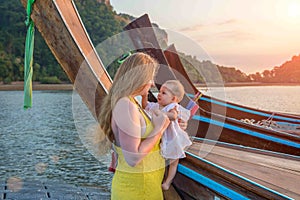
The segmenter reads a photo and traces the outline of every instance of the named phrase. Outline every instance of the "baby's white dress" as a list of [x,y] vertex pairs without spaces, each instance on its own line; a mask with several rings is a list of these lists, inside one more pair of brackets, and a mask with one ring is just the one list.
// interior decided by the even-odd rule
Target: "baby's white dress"
[[[187,147],[191,145],[192,143],[188,135],[185,131],[181,129],[178,123],[178,118],[184,119],[182,120],[186,121],[189,119],[189,115],[190,111],[184,108],[178,104],[176,103],[172,103],[162,108],[164,109],[160,109],[164,112],[167,112],[172,109],[174,108],[176,109],[178,113],[178,117],[176,120],[171,121],[169,125],[163,134],[160,145],[161,149],[161,155],[166,159],[176,159],[183,158],[185,157],[185,153],[184,151]],[[147,106],[144,110],[152,112],[151,111],[159,109],[159,105],[158,103],[148,102]]]

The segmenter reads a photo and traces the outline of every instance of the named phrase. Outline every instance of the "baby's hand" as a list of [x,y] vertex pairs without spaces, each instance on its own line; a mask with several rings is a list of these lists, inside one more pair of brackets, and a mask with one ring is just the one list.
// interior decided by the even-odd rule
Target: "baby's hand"
[[182,119],[178,118],[178,122],[180,127],[182,130],[186,130],[188,125],[187,121],[183,121]]

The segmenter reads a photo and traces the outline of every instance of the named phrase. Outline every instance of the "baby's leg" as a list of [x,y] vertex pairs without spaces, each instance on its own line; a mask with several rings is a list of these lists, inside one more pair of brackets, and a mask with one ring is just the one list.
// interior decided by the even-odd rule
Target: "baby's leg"
[[167,177],[165,181],[163,182],[162,187],[163,190],[168,190],[175,176],[177,171],[177,167],[178,165],[179,159],[175,159],[177,160],[171,160],[170,163]]
[[117,164],[117,155],[113,150],[111,153],[111,161],[110,165],[108,169],[110,172],[115,172]]

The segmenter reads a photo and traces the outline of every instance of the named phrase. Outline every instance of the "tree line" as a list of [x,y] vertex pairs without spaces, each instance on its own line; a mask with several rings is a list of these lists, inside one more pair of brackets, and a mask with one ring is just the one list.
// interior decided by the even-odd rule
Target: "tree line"
[[[0,16],[0,82],[7,83],[14,81],[23,81],[24,71],[24,61],[26,30],[25,19],[26,21],[26,11],[25,9],[19,0],[11,0],[9,1],[0,1],[0,8],[1,9]],[[125,15],[119,16],[114,12],[112,8],[96,0],[74,0],[75,3],[93,43],[95,44],[99,43],[112,35],[116,34],[121,31],[123,26],[130,20],[130,15]],[[67,82],[69,81],[65,73],[52,54],[38,30],[36,29],[35,34],[34,43],[33,81],[38,81],[44,83],[54,83]],[[113,63],[111,68],[117,67]]]
[[[0,7],[1,11],[0,16],[0,82],[7,83],[14,81],[23,81],[24,65],[24,51],[26,32],[25,20],[26,18],[26,13],[24,8],[19,0],[11,0],[9,1],[0,1]],[[221,77],[225,83],[232,82],[263,82],[286,83],[300,83],[300,55],[293,56],[291,60],[284,63],[280,66],[276,66],[271,70],[265,70],[261,73],[250,74],[248,75],[241,71],[233,67],[228,67],[216,65],[209,61],[199,61],[193,56],[180,53],[181,60],[192,81],[196,83],[201,83],[213,81],[220,77],[211,71],[212,67],[217,68]],[[107,5],[96,0],[74,0],[75,3],[85,26],[93,43],[98,44],[110,37],[121,32],[123,27],[135,18],[126,14],[117,14],[112,7]],[[33,81],[38,81],[44,83],[52,83],[69,82],[68,78],[52,54],[39,32],[36,29],[35,36],[34,61],[33,68]],[[97,49],[102,60],[111,76],[113,76],[119,65],[116,61],[111,62],[109,57],[112,53],[116,55],[122,55],[126,50],[126,41],[124,41],[123,46],[111,45],[109,54],[105,50]]]

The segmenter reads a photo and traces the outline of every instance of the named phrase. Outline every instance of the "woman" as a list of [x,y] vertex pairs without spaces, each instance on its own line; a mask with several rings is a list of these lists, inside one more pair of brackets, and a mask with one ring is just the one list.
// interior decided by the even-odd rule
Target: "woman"
[[147,115],[135,100],[135,96],[142,96],[147,94],[149,90],[153,85],[153,80],[157,66],[156,61],[146,54],[142,53],[135,53],[126,59],[121,65],[116,74],[111,88],[108,95],[104,98],[100,115],[100,126],[105,133],[112,142],[118,155],[118,164],[112,182],[111,199],[163,199],[161,184],[163,179],[164,173],[165,162],[163,158],[160,154],[160,148],[159,143],[162,135],[169,123],[167,116],[157,109],[151,117]]

